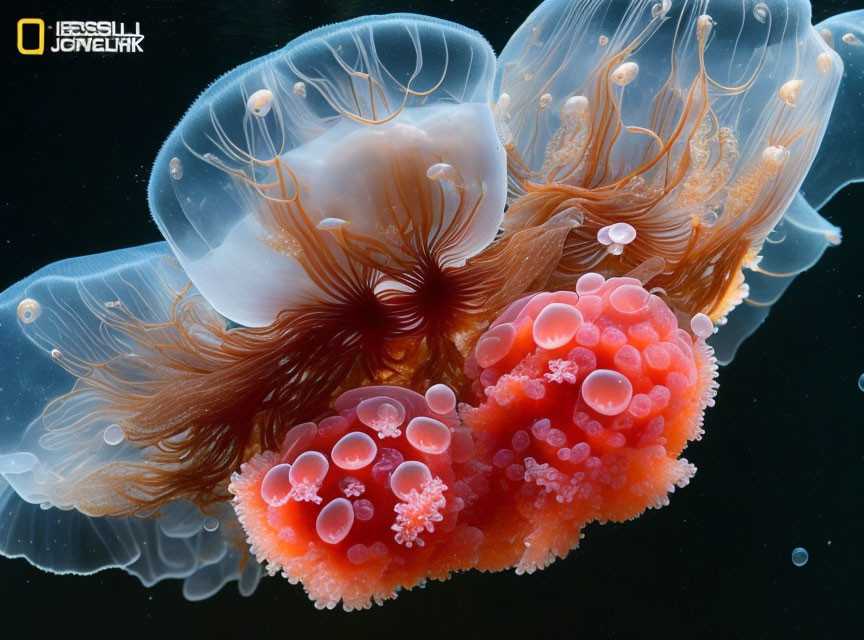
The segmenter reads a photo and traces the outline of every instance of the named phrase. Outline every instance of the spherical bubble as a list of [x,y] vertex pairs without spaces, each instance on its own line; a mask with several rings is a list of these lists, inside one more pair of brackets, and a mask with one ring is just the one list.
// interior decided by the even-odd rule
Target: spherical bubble
[[377,454],[377,445],[371,437],[361,432],[351,432],[342,437],[334,446],[331,452],[331,457],[336,466],[348,470],[360,469],[370,464]]
[[864,391],[864,374],[861,374],[861,375],[858,380],[858,386],[861,391]]
[[454,410],[456,405],[456,396],[452,389],[446,385],[442,384],[435,384],[428,389],[425,395],[426,403],[433,412],[439,414],[447,414]]
[[17,316],[22,323],[30,323],[35,321],[41,313],[41,306],[35,299],[27,298],[22,300],[17,307]]
[[545,440],[548,433],[551,427],[551,421],[547,418],[543,418],[536,421],[531,428],[531,433],[539,440]]
[[390,485],[393,492],[400,500],[407,501],[412,490],[416,491],[420,493],[424,485],[433,479],[428,467],[420,461],[405,461],[397,467],[390,478]]
[[289,479],[292,485],[304,484],[313,485],[319,485],[323,480],[329,469],[329,463],[326,457],[318,451],[307,451],[298,456],[294,463],[290,468],[289,473]]
[[275,466],[269,470],[263,479],[260,492],[262,498],[268,505],[277,507],[287,503],[290,498],[290,492],[292,487],[290,479],[291,464],[283,463]]
[[208,532],[212,532],[216,531],[220,527],[220,523],[219,519],[213,516],[206,516],[203,521],[202,524],[203,529]]
[[697,313],[691,318],[690,326],[693,334],[700,338],[706,339],[712,335],[714,330],[714,325],[710,318],[706,315],[702,313]]
[[342,541],[349,533],[353,525],[355,516],[351,503],[346,498],[336,498],[327,504],[320,512],[316,520],[316,531],[321,540],[329,544],[336,544]]
[[106,428],[103,434],[103,438],[106,444],[113,446],[120,444],[125,438],[125,434],[122,428],[119,425],[113,424]]
[[398,401],[385,395],[364,400],[357,405],[357,417],[365,425],[379,432],[379,438],[400,436],[401,432],[398,428],[404,421],[406,414],[405,407]]
[[805,548],[798,547],[793,550],[791,556],[792,561],[795,566],[798,567],[804,566],[809,560],[809,554]]
[[523,450],[527,448],[530,444],[530,438],[529,433],[523,430],[518,430],[520,431],[515,432],[511,440],[511,444],[514,450],[518,452]]
[[359,499],[353,502],[353,507],[356,518],[361,521],[369,521],[374,515],[374,505],[370,500],[363,498],[364,499]]
[[181,161],[176,157],[171,159],[169,166],[169,172],[171,176],[174,180],[181,180],[183,173],[183,169]]
[[386,487],[389,483],[391,475],[398,466],[403,462],[404,458],[402,454],[397,450],[390,448],[380,448],[378,456],[373,465],[372,471],[372,475],[376,482]]
[[629,380],[619,372],[605,369],[597,369],[587,376],[582,385],[582,396],[587,404],[596,411],[604,415],[616,415],[624,411],[629,405],[632,395],[632,386]]
[[586,460],[589,456],[591,452],[590,446],[585,441],[572,446],[569,461],[574,464],[580,463]]
[[578,310],[569,304],[557,303],[550,303],[538,315],[533,326],[533,338],[537,345],[546,349],[554,349],[565,345],[572,339],[582,322],[582,315]]
[[406,430],[406,438],[413,447],[425,453],[440,454],[446,451],[451,441],[451,433],[449,428],[441,422],[432,418],[420,416],[412,419],[409,423]]
[[252,94],[247,101],[247,110],[252,114],[258,117],[265,117],[270,111],[273,104],[273,96],[272,92],[266,89],[261,89]]

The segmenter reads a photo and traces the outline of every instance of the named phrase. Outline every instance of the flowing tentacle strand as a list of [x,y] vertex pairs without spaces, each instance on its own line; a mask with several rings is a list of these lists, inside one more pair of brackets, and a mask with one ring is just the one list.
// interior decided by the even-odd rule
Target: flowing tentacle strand
[[502,53],[496,84],[498,129],[508,150],[510,203],[504,229],[540,223],[556,212],[571,208],[579,212],[584,223],[572,232],[552,281],[555,287],[563,286],[588,269],[620,275],[659,255],[665,264],[650,281],[683,317],[696,312],[708,313],[717,324],[748,295],[742,268],[757,265],[760,251],[795,195],[821,140],[843,69],[839,58],[810,25],[809,3],[783,0],[753,3],[596,2],[550,0],[542,4],[517,32]]

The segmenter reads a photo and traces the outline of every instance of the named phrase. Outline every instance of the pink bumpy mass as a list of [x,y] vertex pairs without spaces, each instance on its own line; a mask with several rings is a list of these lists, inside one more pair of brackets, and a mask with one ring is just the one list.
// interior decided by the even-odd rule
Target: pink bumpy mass
[[667,502],[669,493],[688,482],[695,468],[679,457],[687,442],[700,437],[703,412],[714,396],[716,368],[709,345],[679,328],[677,319],[661,299],[645,290],[638,280],[585,274],[574,291],[534,294],[511,304],[479,340],[464,369],[472,383],[473,403],[461,404],[457,415],[451,389],[436,384],[425,396],[399,387],[366,387],[343,393],[333,405],[337,415],[295,427],[287,435],[281,451],[257,454],[231,479],[236,509],[256,557],[294,582],[300,581],[319,607],[362,608],[395,596],[397,591],[465,569],[534,571],[577,546],[583,525],[593,521],[626,520]]

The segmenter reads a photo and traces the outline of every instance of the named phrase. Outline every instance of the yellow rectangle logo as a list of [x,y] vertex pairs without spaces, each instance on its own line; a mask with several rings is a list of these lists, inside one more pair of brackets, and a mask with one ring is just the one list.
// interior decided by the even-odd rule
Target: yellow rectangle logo
[[[18,21],[17,26],[17,43],[18,51],[23,55],[42,55],[44,52],[45,38],[45,25],[44,20],[37,18],[23,18]],[[25,25],[36,25],[39,30],[38,46],[35,48],[25,48],[24,43],[24,29]]]

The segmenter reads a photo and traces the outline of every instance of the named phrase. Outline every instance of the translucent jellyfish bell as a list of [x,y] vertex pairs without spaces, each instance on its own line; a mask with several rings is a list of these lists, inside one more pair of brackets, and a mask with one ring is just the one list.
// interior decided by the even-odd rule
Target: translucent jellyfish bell
[[407,245],[434,245],[450,264],[459,265],[493,240],[504,207],[505,162],[489,107],[495,60],[490,47],[479,34],[450,23],[419,16],[397,15],[358,19],[309,32],[275,53],[243,65],[222,77],[201,95],[168,139],[156,159],[148,194],[153,216],[195,284],[219,312],[247,327],[270,324],[280,311],[302,302],[336,295],[328,283],[328,265],[343,264],[348,245],[373,262],[389,262],[380,256],[382,243],[398,258]]
[[840,189],[847,184],[864,180],[864,123],[862,119],[862,92],[864,88],[864,9],[834,16],[816,25],[816,30],[832,46],[843,62],[843,78],[821,148],[801,189],[808,201],[817,211]]
[[[209,597],[230,580],[239,580],[241,593],[252,594],[262,571],[240,544],[235,514],[228,503],[212,505],[206,514],[195,504],[182,499],[149,511],[153,518],[102,516],[128,512],[143,495],[126,480],[143,472],[145,458],[152,450],[135,447],[129,440],[136,431],[120,428],[135,411],[133,395],[150,393],[160,385],[167,363],[181,364],[184,341],[198,341],[198,348],[212,343],[212,330],[225,324],[190,285],[165,242],[60,262],[40,270],[0,294],[0,406],[3,410],[0,442],[0,555],[25,558],[45,571],[86,574],[113,567],[123,568],[149,586],[167,577],[184,578],[184,593],[189,600]],[[228,526],[204,527],[208,517]],[[148,332],[137,332],[134,327],[144,323],[151,325]],[[174,355],[160,360],[159,347]],[[184,319],[174,324],[174,311]]]
[[[819,147],[842,74],[842,61],[810,24],[810,5],[803,0],[690,2],[546,0],[516,32],[500,56],[496,84],[496,123],[510,158],[510,208],[504,223],[505,230],[540,224],[565,207],[580,211],[582,222],[568,239],[552,282],[562,287],[590,269],[622,275],[650,260],[662,257],[664,268],[651,279],[651,285],[662,288],[673,306],[688,315],[702,311],[718,323],[748,295],[742,272],[772,240],[771,233],[791,203]],[[598,240],[599,231],[615,223],[629,223],[637,234],[624,252],[611,252]],[[731,323],[719,331],[733,331]]]
[[840,244],[841,230],[826,220],[814,210],[799,192],[775,228],[765,241],[758,259],[749,264],[744,272],[746,288],[743,302],[729,313],[721,330],[709,339],[719,363],[724,364],[731,362],[739,346],[758,328],[768,315],[773,304],[779,300],[797,275],[815,265],[828,247]]
[[[720,364],[731,361],[738,347],[766,318],[772,305],[779,299],[797,275],[813,266],[827,248],[841,243],[841,230],[817,213],[844,185],[864,180],[864,128],[861,123],[861,93],[864,86],[864,43],[864,18],[864,10],[835,15],[814,27],[829,46],[834,48],[842,61],[843,77],[821,146],[798,194],[763,245],[758,258],[750,263],[745,270],[746,296],[742,304],[729,314],[727,325],[711,340]],[[820,72],[827,74],[836,60],[831,56],[820,54]]]

